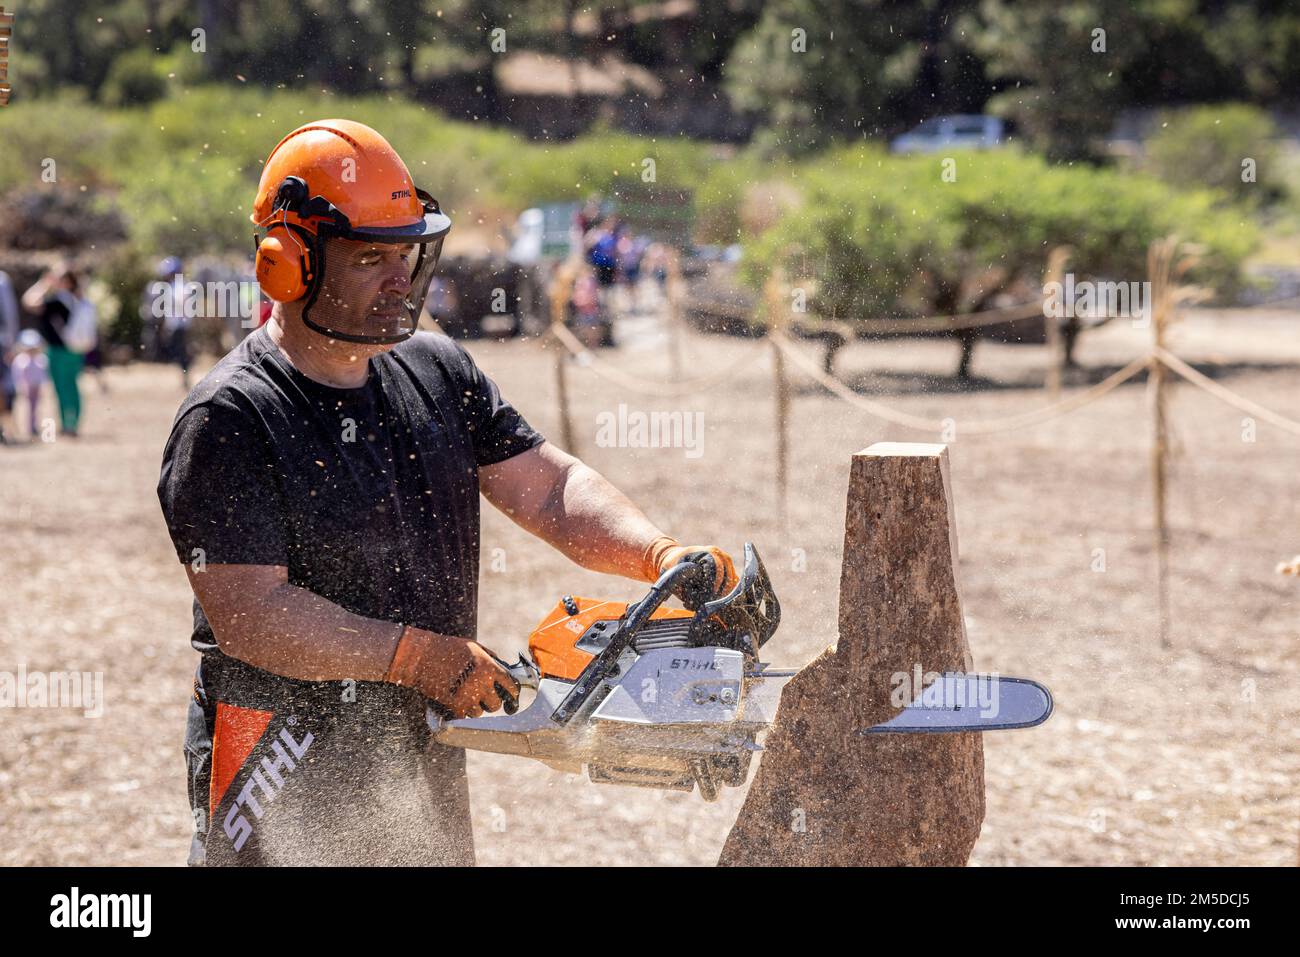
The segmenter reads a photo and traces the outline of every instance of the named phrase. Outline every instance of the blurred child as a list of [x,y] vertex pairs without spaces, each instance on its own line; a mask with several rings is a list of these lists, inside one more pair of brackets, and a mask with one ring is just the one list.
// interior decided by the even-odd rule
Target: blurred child
[[27,329],[19,335],[10,367],[15,391],[26,399],[28,407],[29,435],[33,440],[39,435],[38,412],[42,388],[48,379],[48,361],[45,354],[45,342],[37,330]]

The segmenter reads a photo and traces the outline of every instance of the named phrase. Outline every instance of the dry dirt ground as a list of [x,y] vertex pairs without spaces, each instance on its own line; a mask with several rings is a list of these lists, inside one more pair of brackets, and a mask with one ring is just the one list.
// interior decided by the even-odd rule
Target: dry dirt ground
[[[940,340],[852,345],[838,370],[854,385],[919,415],[956,418],[958,434],[950,446],[960,544],[962,596],[977,667],[1040,678],[1056,693],[1057,714],[1039,729],[986,734],[988,809],[974,864],[1288,864],[1296,862],[1300,811],[1299,580],[1274,574],[1275,564],[1300,552],[1300,439],[1259,422],[1255,442],[1243,441],[1243,415],[1190,387],[1179,387],[1172,407],[1180,448],[1172,479],[1172,649],[1160,649],[1154,625],[1148,427],[1143,385],[1132,384],[1069,416],[1021,432],[963,438],[961,421],[1022,411],[1040,403],[1042,348],[981,345],[974,364],[984,387],[965,393],[951,387],[956,346]],[[181,394],[174,369],[140,365],[108,371],[106,395],[88,383],[84,438],[0,451],[0,669],[103,671],[107,710],[97,719],[70,710],[0,709],[0,864],[178,864],[184,861],[190,829],[180,745],[194,654],[189,648],[190,596],[161,521],[154,491],[162,445]],[[609,386],[574,366],[577,449],[674,535],[736,548],[753,539],[766,559],[786,617],[767,654],[779,666],[800,665],[833,640],[849,454],[879,440],[932,441],[936,438],[884,424],[803,382],[794,400],[789,531],[779,529],[773,506],[771,365],[759,352],[727,384],[686,400],[645,399]],[[695,796],[598,785],[517,758],[471,755],[470,775],[478,858],[482,864],[712,864],[740,804],[743,788],[710,805]],[[510,655],[562,592],[632,598],[638,586],[581,570],[488,507],[483,525],[482,641]],[[1300,417],[1300,314],[1202,312],[1190,315],[1175,332],[1174,349],[1193,361],[1225,363],[1219,381],[1287,415]],[[470,350],[537,427],[558,436],[551,358],[536,342],[472,343]],[[632,409],[704,412],[704,451],[596,447],[596,416],[622,401]],[[1146,334],[1119,322],[1083,340],[1079,359],[1094,372],[1112,370],[1142,349]],[[756,346],[749,342],[692,336],[685,345],[689,370],[715,370]],[[647,376],[667,374],[661,345],[645,333],[607,357]]]

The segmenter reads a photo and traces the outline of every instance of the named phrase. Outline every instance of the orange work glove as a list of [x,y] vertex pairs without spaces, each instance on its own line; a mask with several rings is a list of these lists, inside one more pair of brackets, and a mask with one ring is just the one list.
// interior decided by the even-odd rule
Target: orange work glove
[[520,688],[515,680],[485,648],[473,641],[407,626],[402,633],[385,679],[390,683],[414,688],[454,717],[478,717],[503,707],[512,714],[517,705]]
[[728,593],[739,581],[732,558],[724,550],[712,545],[682,545],[676,540],[667,536],[660,536],[651,542],[644,553],[642,577],[648,581],[654,581],[668,569],[698,553],[706,553],[713,558],[717,572],[713,593],[715,597]]

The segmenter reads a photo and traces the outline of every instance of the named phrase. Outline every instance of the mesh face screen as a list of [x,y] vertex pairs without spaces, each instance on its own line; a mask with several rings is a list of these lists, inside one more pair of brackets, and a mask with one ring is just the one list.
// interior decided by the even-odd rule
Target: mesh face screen
[[441,237],[429,243],[399,245],[330,238],[323,242],[323,269],[317,291],[304,310],[304,320],[319,332],[342,340],[380,343],[401,341],[416,331],[428,288],[435,271],[442,245]]

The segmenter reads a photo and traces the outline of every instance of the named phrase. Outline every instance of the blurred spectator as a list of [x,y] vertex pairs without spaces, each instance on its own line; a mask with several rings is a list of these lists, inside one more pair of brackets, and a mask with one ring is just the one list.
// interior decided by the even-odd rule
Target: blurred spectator
[[15,388],[12,378],[8,361],[10,351],[15,345],[19,332],[19,322],[18,305],[12,282],[8,274],[0,270],[0,445],[6,442],[6,426],[10,420],[15,394]]
[[22,395],[27,403],[28,419],[28,436],[34,441],[40,433],[38,414],[42,388],[47,380],[49,364],[44,352],[45,344],[40,334],[34,329],[23,330],[18,339],[11,366],[13,380],[17,393]]
[[619,224],[615,218],[610,217],[588,232],[585,243],[587,248],[587,260],[595,270],[596,281],[603,291],[615,283],[617,267],[617,248],[619,236]]
[[590,269],[584,269],[575,280],[571,299],[574,312],[575,335],[589,348],[598,348],[602,343],[604,336],[604,323],[601,314],[601,301],[598,280]]
[[156,339],[154,354],[162,361],[176,363],[180,368],[183,388],[188,391],[190,387],[189,371],[190,359],[188,335],[191,316],[187,313],[183,261],[178,257],[170,256],[160,262],[157,272],[158,278],[146,286],[141,312],[147,328],[153,328]]
[[670,255],[668,247],[663,243],[655,242],[648,247],[643,261],[642,268],[654,277],[659,304],[667,301],[667,286],[669,273]]
[[49,269],[22,297],[22,305],[37,317],[37,327],[47,346],[49,374],[58,402],[62,433],[70,437],[77,437],[81,414],[81,398],[78,380],[84,361],[84,353],[95,346],[94,332],[87,341],[85,330],[87,316],[92,332],[94,327],[93,306],[79,296],[80,284],[71,268]]
[[458,302],[454,287],[447,278],[435,275],[430,284],[424,308],[430,318],[441,328],[446,328],[448,321],[456,318]]
[[182,268],[181,260],[177,257],[168,257],[160,261],[155,271],[155,278],[146,284],[143,290],[139,312],[143,323],[142,334],[145,358],[151,361],[160,361],[164,360],[165,344],[163,329],[163,318],[171,309],[183,306],[183,299],[177,302],[176,297],[177,289],[172,281]]
[[641,276],[642,262],[649,242],[642,237],[624,233],[619,236],[617,243],[617,269],[618,277],[629,312],[636,313],[640,311],[637,295],[637,289]]
[[575,225],[580,237],[585,237],[601,218],[601,204],[598,196],[592,194],[575,214]]
[[103,352],[97,340],[95,347],[84,354],[84,369],[93,375],[98,385],[101,394],[106,394],[110,391],[103,370]]

